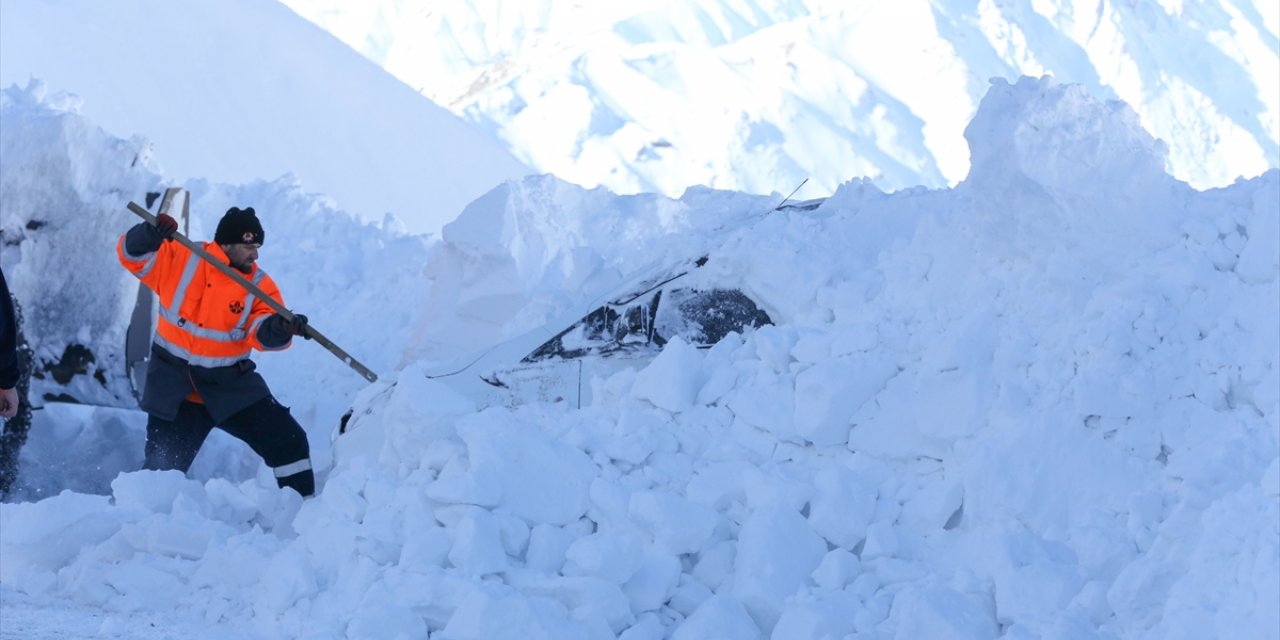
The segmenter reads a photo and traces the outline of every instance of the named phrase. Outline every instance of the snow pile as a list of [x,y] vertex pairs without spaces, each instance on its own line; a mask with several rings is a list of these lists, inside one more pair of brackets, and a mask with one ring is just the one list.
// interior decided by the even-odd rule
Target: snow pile
[[3,235],[5,276],[13,293],[24,306],[24,332],[40,362],[58,362],[75,346],[101,345],[91,360],[76,368],[80,374],[46,382],[72,386],[67,391],[47,389],[37,378],[33,395],[58,394],[68,391],[83,402],[122,406],[134,404],[126,378],[106,374],[124,370],[125,332],[136,289],[124,277],[104,278],[103,274],[119,275],[113,245],[127,219],[121,214],[123,193],[142,195],[158,189],[160,180],[151,169],[143,140],[118,141],[77,115],[79,99],[65,94],[48,95],[44,84],[34,80],[24,89],[9,86],[0,95],[0,154],[6,161],[0,176],[0,231]]
[[585,190],[549,175],[504,183],[467,207],[457,219],[444,227],[441,251],[432,255],[425,270],[433,285],[425,316],[405,356],[405,362],[421,359],[441,360],[464,354],[540,325],[578,301],[610,288],[625,276],[650,265],[665,265],[698,257],[709,250],[710,238],[719,238],[725,229],[750,223],[778,204],[780,197],[764,197],[699,188],[691,189],[679,201],[652,194],[618,196],[601,188]]
[[[704,352],[675,339],[648,365],[592,381],[594,403],[577,411],[555,403],[485,408],[422,376],[418,361],[360,391],[351,432],[339,438],[321,494],[305,503],[271,487],[271,478],[190,480],[176,473],[126,472],[111,482],[111,497],[66,493],[37,503],[1,505],[0,584],[115,612],[107,627],[143,611],[181,607],[240,636],[431,638],[861,638],[1276,637],[1280,591],[1280,171],[1218,190],[1201,193],[1160,174],[1164,152],[1123,105],[1092,100],[1076,86],[1028,78],[994,84],[969,130],[976,170],[956,189],[885,194],[864,181],[848,182],[818,207],[761,213],[759,198],[702,191],[678,202],[582,191],[545,176],[507,185],[473,204],[429,259],[430,296],[467,296],[451,321],[465,341],[496,340],[560,312],[573,289],[608,280],[654,253],[708,250],[699,278],[736,283],[765,306],[776,324],[727,338]],[[319,244],[331,261],[379,283],[369,266],[342,263],[336,245]],[[402,291],[391,283],[377,292],[392,306]],[[382,360],[410,339],[393,333]]]

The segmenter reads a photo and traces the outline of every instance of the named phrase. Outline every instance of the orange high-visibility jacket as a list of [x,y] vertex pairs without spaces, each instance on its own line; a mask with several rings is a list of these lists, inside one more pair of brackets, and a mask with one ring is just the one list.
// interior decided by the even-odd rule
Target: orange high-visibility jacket
[[[164,418],[175,414],[182,399],[203,401],[218,420],[271,393],[248,359],[252,350],[275,351],[286,349],[291,343],[286,337],[281,344],[263,344],[259,331],[264,321],[274,313],[272,308],[178,242],[164,242],[153,252],[132,256],[126,248],[127,232],[116,243],[120,263],[157,294],[160,310],[141,408]],[[246,277],[283,306],[277,284],[256,264]],[[219,245],[210,241],[203,246],[211,256],[228,264],[229,260]]]

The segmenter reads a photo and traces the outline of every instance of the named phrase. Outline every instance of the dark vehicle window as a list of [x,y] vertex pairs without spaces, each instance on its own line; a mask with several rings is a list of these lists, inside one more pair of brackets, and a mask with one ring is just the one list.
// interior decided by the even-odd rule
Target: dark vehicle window
[[743,331],[747,327],[757,328],[772,323],[768,315],[740,290],[732,289],[695,290],[691,289],[674,289],[669,292],[657,314],[655,322],[657,334],[665,338],[678,335],[688,343],[701,347],[711,347],[730,333]]
[[655,350],[677,335],[694,346],[710,347],[730,333],[773,323],[768,315],[741,291],[734,289],[695,290],[691,289],[661,290],[629,300],[624,304],[602,306],[525,357],[521,362],[530,363],[555,358],[570,359],[590,355],[604,355],[617,352],[635,352],[647,349]]

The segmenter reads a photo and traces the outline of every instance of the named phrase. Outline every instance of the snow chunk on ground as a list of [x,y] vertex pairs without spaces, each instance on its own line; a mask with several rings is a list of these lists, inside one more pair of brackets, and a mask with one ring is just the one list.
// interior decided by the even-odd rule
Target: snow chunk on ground
[[698,553],[711,538],[719,520],[715,511],[679,497],[668,494],[646,491],[632,495],[629,502],[629,515],[641,528],[651,534],[655,543],[661,548],[672,554]]
[[818,566],[827,552],[826,544],[797,512],[779,508],[763,508],[756,511],[744,522],[740,533],[734,570],[735,576],[732,592],[745,606],[760,629],[771,632],[783,610],[785,600],[810,583],[812,573]]
[[693,405],[699,392],[702,355],[697,349],[677,336],[671,339],[656,358],[636,375],[632,392],[635,398],[647,400],[662,409],[675,413],[686,409]]
[[677,627],[672,636],[672,640],[700,640],[712,638],[732,638],[740,640],[750,640],[762,637],[760,629],[747,612],[742,603],[732,597],[721,594],[706,600],[696,611]]
[[466,444],[469,463],[468,476],[481,486],[496,486],[500,492],[496,505],[531,522],[564,525],[579,519],[588,509],[590,485],[597,472],[595,465],[580,451],[553,440],[545,434],[520,422],[516,416],[502,410],[491,410],[464,420],[458,427],[459,435]]

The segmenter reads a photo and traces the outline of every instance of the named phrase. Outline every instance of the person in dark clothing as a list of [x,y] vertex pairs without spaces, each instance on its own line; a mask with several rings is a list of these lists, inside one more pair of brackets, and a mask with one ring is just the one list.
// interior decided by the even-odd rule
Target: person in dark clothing
[[18,364],[17,341],[17,318],[12,299],[2,270],[0,270],[0,418],[11,419],[17,414],[19,403],[17,389],[20,373]]
[[6,497],[16,477],[20,450],[26,440],[32,419],[32,409],[25,400],[30,377],[30,349],[25,347],[21,332],[21,308],[11,296],[2,270],[0,270],[0,418],[3,422],[3,428],[0,432],[0,499]]
[[[292,488],[305,497],[314,494],[315,484],[306,433],[286,408],[275,399],[249,356],[252,350],[277,351],[289,347],[293,336],[306,334],[307,318],[299,313],[287,319],[181,243],[169,241],[178,228],[176,220],[162,213],[154,224],[143,222],[129,229],[116,243],[120,263],[157,294],[160,310],[140,406],[148,413],[144,468],[188,470],[209,432],[216,426],[245,442],[272,468],[279,486]],[[278,303],[284,304],[276,283],[255,263],[265,234],[253,208],[232,208],[220,219],[213,242],[204,243],[204,249],[216,259],[232,266]]]

